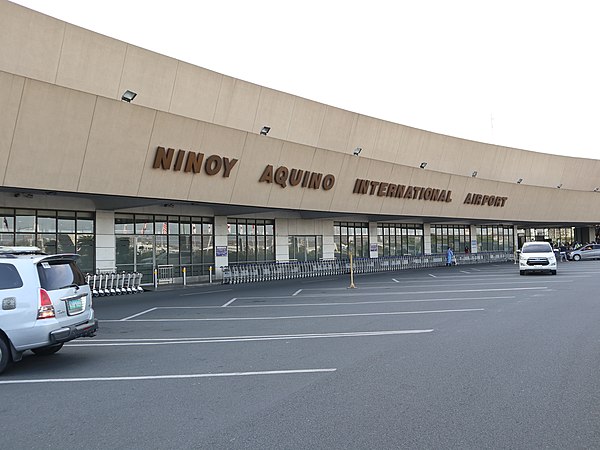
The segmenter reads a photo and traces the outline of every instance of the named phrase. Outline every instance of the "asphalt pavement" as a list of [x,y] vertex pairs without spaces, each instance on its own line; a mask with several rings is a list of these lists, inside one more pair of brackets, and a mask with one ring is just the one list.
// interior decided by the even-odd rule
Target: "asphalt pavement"
[[0,376],[0,448],[255,449],[463,449],[600,448],[600,328],[599,261],[560,263],[558,275],[519,275],[518,267],[510,263],[413,270],[356,276],[356,289],[350,289],[348,276],[341,276],[234,285],[206,285],[93,300],[100,327],[97,337],[69,342],[58,354],[47,357],[28,355]]

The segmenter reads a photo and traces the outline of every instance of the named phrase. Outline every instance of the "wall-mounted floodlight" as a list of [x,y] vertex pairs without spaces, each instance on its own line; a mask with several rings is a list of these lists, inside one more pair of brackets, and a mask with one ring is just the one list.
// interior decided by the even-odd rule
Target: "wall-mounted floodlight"
[[422,169],[423,169],[427,166],[427,162],[422,162],[419,167]]
[[473,171],[471,176],[473,177],[477,177],[478,173],[477,171]]
[[559,188],[557,189],[560,189],[562,187],[562,183],[561,183],[555,187]]
[[124,94],[122,95],[121,100],[130,103],[137,95],[138,94],[134,92],[129,90],[126,90]]
[[596,187],[594,190],[594,192],[600,192],[600,187]]
[[362,149],[361,147],[356,147],[353,152],[354,157],[355,156],[357,156],[361,153]]
[[521,184],[523,180],[524,179],[520,178],[517,180],[517,184]]
[[260,135],[264,135],[266,136],[269,132],[271,128],[267,126],[263,126],[260,132]]

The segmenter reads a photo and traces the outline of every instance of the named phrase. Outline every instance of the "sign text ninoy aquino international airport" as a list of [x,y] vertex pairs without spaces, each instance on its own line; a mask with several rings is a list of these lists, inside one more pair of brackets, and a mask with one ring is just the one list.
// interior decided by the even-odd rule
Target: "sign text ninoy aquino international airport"
[[204,159],[205,153],[199,153],[179,149],[175,157],[175,149],[171,148],[166,149],[159,146],[156,152],[153,165],[153,168],[161,168],[164,170],[180,171],[198,173],[204,168],[204,172],[208,175],[216,175],[223,170],[223,177],[229,177],[232,169],[238,161],[238,159],[231,159],[217,155],[212,155]]

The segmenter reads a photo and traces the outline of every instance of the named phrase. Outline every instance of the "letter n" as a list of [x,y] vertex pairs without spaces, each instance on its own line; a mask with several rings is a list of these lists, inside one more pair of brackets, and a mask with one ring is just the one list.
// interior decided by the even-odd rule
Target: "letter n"
[[174,154],[174,149],[170,148],[165,152],[165,147],[158,147],[156,152],[154,161],[153,168],[162,168],[163,170],[167,170],[170,168]]

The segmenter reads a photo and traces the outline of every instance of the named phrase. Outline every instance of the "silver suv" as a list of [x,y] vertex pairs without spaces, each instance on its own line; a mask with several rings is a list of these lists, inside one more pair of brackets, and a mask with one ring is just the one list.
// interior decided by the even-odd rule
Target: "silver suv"
[[92,307],[92,296],[84,276],[75,262],[79,256],[72,254],[46,255],[34,247],[0,247],[0,373],[2,373],[9,363],[19,361],[26,350],[30,350],[37,355],[51,355],[60,350],[65,342],[81,337],[93,337],[98,327]]

